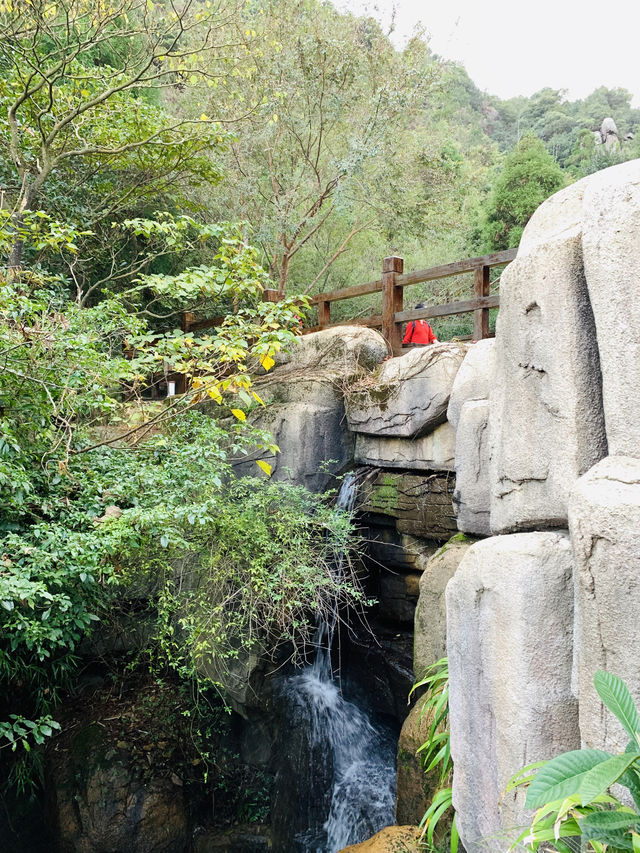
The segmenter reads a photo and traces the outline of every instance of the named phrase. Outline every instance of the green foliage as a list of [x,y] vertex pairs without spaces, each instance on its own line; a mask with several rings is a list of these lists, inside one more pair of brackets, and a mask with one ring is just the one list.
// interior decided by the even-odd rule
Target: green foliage
[[[0,505],[2,509],[0,529],[0,681],[12,689],[11,700],[0,707],[6,717],[0,735],[10,747],[37,745],[54,730],[51,715],[76,670],[79,644],[113,607],[113,590],[137,567],[153,574],[152,594],[168,582],[176,566],[200,549],[209,554],[215,519],[228,512],[223,483],[230,479],[232,458],[264,445],[276,452],[270,437],[247,427],[244,410],[262,403],[250,390],[248,364],[272,365],[274,353],[294,339],[289,327],[298,323],[297,307],[260,303],[265,274],[255,261],[255,253],[231,226],[199,227],[194,221],[164,217],[127,224],[151,241],[154,231],[164,231],[176,259],[181,255],[175,233],[216,241],[206,289],[201,281],[173,284],[166,277],[155,293],[168,306],[196,305],[196,294],[212,310],[236,299],[239,308],[216,329],[201,336],[150,331],[141,312],[132,312],[140,298],[142,281],[89,307],[68,298],[65,278],[50,274],[45,264],[50,256],[76,258],[82,236],[73,227],[36,212],[27,212],[20,223],[30,264],[0,279]],[[194,378],[188,393],[169,401],[148,404],[139,396],[171,358],[172,369]],[[215,401],[218,411],[236,414],[219,422],[195,409],[205,399]],[[5,253],[11,249],[14,220],[6,219]],[[144,280],[145,291],[152,292],[156,282]],[[125,355],[124,341],[137,347]],[[248,560],[258,559],[249,549]]]
[[[549,761],[526,767],[510,781],[509,790],[521,785],[527,785],[526,808],[537,810],[530,828],[519,837],[512,847],[522,844],[536,852],[541,844],[564,853],[570,853],[575,838],[579,837],[582,843],[597,853],[637,850],[640,843],[640,733],[640,719],[634,702],[624,682],[616,676],[599,670],[594,677],[595,688],[604,704],[616,717],[631,739],[624,753],[616,755],[597,749],[583,749],[565,753]],[[609,788],[616,783],[627,788],[637,810],[623,804],[619,798],[609,793]]]
[[427,715],[432,719],[427,740],[418,751],[425,774],[440,766],[440,774],[438,788],[420,824],[424,829],[424,834],[430,849],[434,848],[434,837],[438,825],[445,816],[451,816],[451,825],[449,847],[451,853],[458,853],[459,839],[452,802],[452,789],[453,763],[450,751],[450,733],[448,729],[449,700],[449,681],[448,660],[444,657],[427,668],[423,677],[414,684],[410,694],[419,689],[426,688],[426,693],[422,703],[421,717]]
[[502,172],[498,175],[487,204],[483,229],[487,246],[496,250],[517,246],[526,224],[538,206],[552,194],[566,184],[565,178],[560,168],[546,151],[542,142],[532,135],[526,135],[507,157]]
[[[161,645],[167,662],[184,676],[199,678],[203,676],[224,685],[228,671],[238,659],[242,667],[251,654],[274,657],[285,644],[289,656],[302,656],[314,630],[309,613],[331,613],[336,602],[353,603],[363,600],[354,572],[338,582],[331,571],[336,551],[347,550],[351,542],[350,520],[327,504],[325,500],[297,486],[246,479],[231,482],[220,497],[202,505],[197,525],[184,526],[180,543],[181,566],[158,576],[157,594]],[[139,583],[139,566],[130,570],[132,583]],[[177,534],[172,532],[166,547],[171,550]]]

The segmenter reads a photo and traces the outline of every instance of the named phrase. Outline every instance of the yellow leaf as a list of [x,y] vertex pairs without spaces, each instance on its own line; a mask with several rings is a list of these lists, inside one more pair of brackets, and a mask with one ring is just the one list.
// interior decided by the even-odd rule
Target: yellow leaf
[[203,121],[209,121],[209,117],[206,114],[202,113],[200,117],[200,120]]
[[270,355],[266,355],[261,358],[261,365],[267,372],[273,367],[275,363],[274,359],[269,356]]
[[239,420],[241,421],[245,421],[246,417],[245,412],[239,409],[231,409],[231,413]]
[[272,468],[270,464],[262,460],[256,460],[256,464],[268,475],[266,476],[271,476]]
[[222,396],[216,386],[207,388],[207,393],[209,397],[217,402],[221,402]]
[[253,397],[260,405],[265,406],[265,403],[255,391],[251,391]]
[[84,97],[88,97],[90,94],[89,90],[85,89],[82,89],[81,91],[81,95]]

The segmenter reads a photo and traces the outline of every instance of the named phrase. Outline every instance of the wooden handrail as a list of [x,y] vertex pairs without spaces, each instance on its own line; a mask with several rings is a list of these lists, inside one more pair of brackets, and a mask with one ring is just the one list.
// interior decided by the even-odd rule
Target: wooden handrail
[[[304,334],[334,326],[357,325],[379,328],[394,353],[401,351],[402,327],[406,322],[472,312],[474,316],[473,339],[478,340],[489,336],[489,309],[499,307],[499,294],[490,294],[490,283],[489,272],[492,267],[506,265],[515,259],[518,249],[509,249],[425,269],[404,273],[402,257],[394,256],[383,259],[382,279],[319,294],[310,299],[310,303],[318,307],[318,325],[303,329]],[[403,311],[403,289],[408,286],[470,272],[474,273],[473,291],[475,298]],[[331,303],[374,293],[382,293],[382,314],[338,322],[331,322]],[[184,314],[182,326],[184,331],[194,331],[218,325],[223,318],[196,320],[193,314]],[[277,291],[265,291],[262,301],[277,301]]]
[[473,311],[477,309],[488,309],[498,307],[500,302],[498,293],[487,297],[481,297],[470,300],[442,304],[429,306],[423,309],[411,309],[396,313],[395,318],[396,322],[404,323],[420,319],[428,319]]
[[326,301],[339,301],[364,295],[368,295],[382,290],[382,278],[362,285],[357,285],[334,291],[318,294],[310,299],[310,304],[316,304]]
[[[304,333],[342,325],[364,325],[380,328],[393,353],[401,352],[402,325],[413,320],[434,318],[462,313],[473,312],[473,340],[489,337],[489,309],[499,307],[499,295],[490,293],[490,268],[509,264],[516,257],[517,249],[510,249],[404,274],[402,258],[395,256],[383,259],[383,274],[381,279],[363,284],[322,293],[309,300],[318,307],[318,326],[304,328]],[[412,285],[470,272],[474,273],[473,292],[475,298],[410,310],[403,310],[403,288]],[[331,303],[370,294],[382,292],[382,314],[358,320],[331,322]]]
[[517,249],[510,249],[495,253],[466,259],[448,264],[411,272],[398,276],[397,285],[403,287],[414,284],[421,283],[473,271],[482,267],[492,267],[509,263],[516,258]]
[[[474,271],[480,267],[492,267],[510,263],[515,257],[518,249],[511,249],[494,253],[470,258],[448,264],[396,275],[396,286],[403,287]],[[321,293],[311,298],[311,304],[317,304],[321,302],[333,302],[370,294],[381,291],[383,285],[382,278],[378,280],[337,290]]]

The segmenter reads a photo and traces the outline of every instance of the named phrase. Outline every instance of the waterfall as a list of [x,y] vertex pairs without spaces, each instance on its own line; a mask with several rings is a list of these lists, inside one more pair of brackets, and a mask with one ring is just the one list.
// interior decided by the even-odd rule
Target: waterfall
[[[365,711],[344,698],[332,671],[331,648],[338,616],[337,604],[332,613],[319,621],[315,642],[316,650],[314,662],[284,682],[283,693],[292,730],[304,733],[292,736],[292,750],[306,751],[305,758],[297,754],[291,763],[303,778],[296,780],[297,803],[303,812],[304,829],[299,826],[292,849],[299,853],[336,853],[344,847],[363,840],[394,821],[395,787],[395,749],[391,737],[373,725]],[[342,511],[353,512],[357,488],[356,475],[348,475],[343,482],[337,504]],[[337,554],[333,571],[340,580],[345,556]]]

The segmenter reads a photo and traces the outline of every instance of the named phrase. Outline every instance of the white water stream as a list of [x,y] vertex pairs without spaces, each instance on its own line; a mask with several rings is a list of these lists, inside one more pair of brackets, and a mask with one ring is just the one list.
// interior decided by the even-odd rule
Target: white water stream
[[[335,853],[350,844],[358,843],[394,821],[395,785],[395,750],[390,738],[374,726],[365,712],[342,696],[340,688],[334,679],[331,664],[331,649],[337,618],[336,610],[319,624],[315,642],[317,649],[314,663],[285,681],[283,691],[285,698],[296,711],[296,718],[303,721],[311,753],[324,764],[323,768],[314,767],[314,761],[309,762],[309,775],[330,780],[330,795],[320,798],[326,814],[316,816],[314,823],[307,832],[296,838],[297,849],[304,853]],[[338,507],[349,512],[353,511],[357,485],[354,475],[349,475],[343,482],[338,498]],[[342,557],[337,555],[335,568],[338,578],[342,576]],[[314,785],[315,779],[300,780],[300,785]]]

